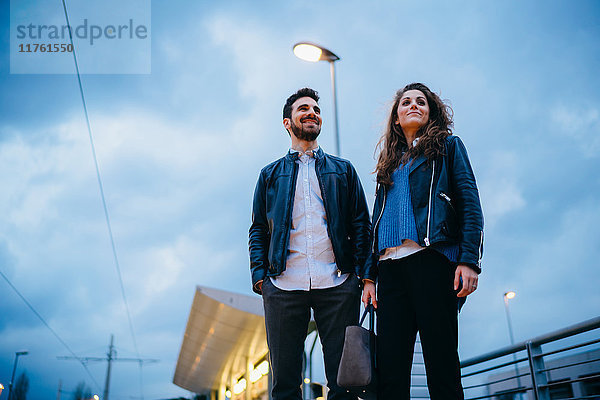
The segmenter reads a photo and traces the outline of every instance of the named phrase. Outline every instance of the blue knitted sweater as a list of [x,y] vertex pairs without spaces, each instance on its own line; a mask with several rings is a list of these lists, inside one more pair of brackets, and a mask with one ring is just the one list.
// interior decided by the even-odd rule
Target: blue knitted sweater
[[[394,183],[388,191],[384,210],[378,228],[378,250],[381,255],[385,249],[400,246],[404,239],[410,239],[418,244],[419,240],[411,200],[409,180],[410,166],[410,162],[407,164],[403,164],[393,173],[392,178]],[[457,262],[459,247],[455,244],[449,245],[445,244],[433,244],[432,247],[447,257],[452,262]]]
[[385,207],[380,222],[378,229],[378,247],[380,252],[388,248],[392,248],[401,245],[403,239],[410,239],[418,243],[418,235],[412,207],[408,177],[410,170],[409,165],[401,165],[393,174],[392,178],[394,182],[387,194]]

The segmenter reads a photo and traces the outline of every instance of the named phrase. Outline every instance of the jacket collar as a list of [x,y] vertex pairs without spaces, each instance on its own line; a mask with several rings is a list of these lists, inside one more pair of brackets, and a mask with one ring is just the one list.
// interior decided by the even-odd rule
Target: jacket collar
[[314,152],[314,158],[317,159],[323,158],[324,154],[325,154],[321,147],[319,146]]

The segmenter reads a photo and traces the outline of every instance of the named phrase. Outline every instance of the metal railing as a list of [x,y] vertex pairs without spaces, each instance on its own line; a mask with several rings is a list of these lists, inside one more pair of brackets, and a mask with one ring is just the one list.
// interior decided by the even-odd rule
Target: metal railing
[[[482,383],[472,383],[464,386],[465,399],[474,400],[491,398],[499,400],[512,399],[532,399],[536,400],[565,399],[600,399],[600,393],[588,394],[579,390],[573,390],[573,383],[582,382],[595,382],[600,386],[600,353],[597,348],[591,349],[593,345],[600,343],[600,333],[594,333],[592,340],[577,336],[600,328],[600,316],[538,337],[485,354],[462,361],[461,365],[463,382],[488,379]],[[555,381],[551,381],[551,372],[577,367],[587,366],[597,366],[597,368],[588,368],[591,372],[584,376],[562,378]],[[560,345],[559,341],[565,339],[575,343],[545,352],[541,349],[543,345]],[[584,348],[589,350],[583,357],[581,352],[573,356],[573,350]],[[562,358],[549,359],[549,356],[563,355]],[[509,361],[501,361],[508,356],[513,356]],[[524,351],[524,355],[518,354]]]

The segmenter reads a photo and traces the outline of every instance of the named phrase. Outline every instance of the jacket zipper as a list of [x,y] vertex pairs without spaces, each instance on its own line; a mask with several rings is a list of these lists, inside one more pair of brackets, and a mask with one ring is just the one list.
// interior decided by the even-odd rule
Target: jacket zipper
[[430,233],[430,220],[431,216],[432,200],[432,195],[433,187],[435,172],[435,160],[433,160],[432,170],[432,174],[430,186],[429,197],[429,205],[428,209],[427,226],[427,234],[424,240],[426,246],[430,246],[430,241],[429,237]]
[[481,264],[483,249],[483,242],[484,236],[483,229],[480,233],[480,239],[479,252],[478,263],[478,267],[481,268]]
[[385,186],[382,187],[383,193],[383,203],[381,211],[379,215],[373,228],[373,236],[372,253],[375,254],[375,245],[376,235],[375,237],[377,227],[382,216],[385,208],[386,200],[386,193]]
[[[326,195],[319,168],[320,164],[320,159],[315,156],[315,171],[323,199],[323,203],[327,220],[327,229],[328,235],[332,244],[332,248],[334,255],[335,260],[336,258],[336,267],[339,260],[337,259],[333,245],[332,236],[330,232],[330,222],[331,222],[329,217],[327,204]],[[342,273],[338,266],[337,271],[337,276],[340,277]]]
[[453,207],[450,197],[445,193],[440,191],[439,196],[447,202],[454,212],[454,205]]

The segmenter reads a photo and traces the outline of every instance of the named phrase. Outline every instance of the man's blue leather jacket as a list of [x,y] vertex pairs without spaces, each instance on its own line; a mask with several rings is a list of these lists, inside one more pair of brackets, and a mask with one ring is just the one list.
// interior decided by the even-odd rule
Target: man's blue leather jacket
[[[249,231],[249,251],[253,290],[260,294],[256,284],[267,277],[280,275],[285,269],[288,252],[293,203],[296,185],[298,166],[296,162],[298,154],[290,152],[285,156],[261,169],[254,195],[252,221]],[[323,199],[327,222],[327,229],[332,245],[339,274],[352,272],[361,277],[364,263],[369,254],[370,220],[364,192],[357,173],[349,161],[326,154],[319,148],[315,153],[315,169]]]

